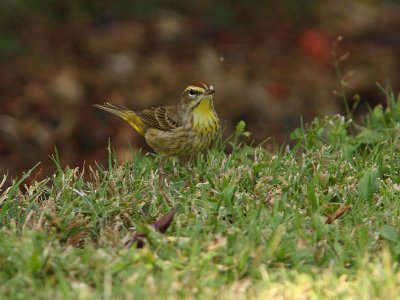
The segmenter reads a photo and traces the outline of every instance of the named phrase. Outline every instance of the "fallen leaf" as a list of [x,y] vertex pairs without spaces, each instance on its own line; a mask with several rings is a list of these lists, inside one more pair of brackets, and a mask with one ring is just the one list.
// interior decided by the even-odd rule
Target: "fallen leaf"
[[[171,223],[176,213],[176,209],[173,209],[168,213],[164,215],[157,220],[153,222],[150,226],[154,228],[157,232],[163,233],[167,230]],[[145,244],[145,241],[147,237],[145,233],[139,232],[135,232],[130,239],[125,242],[124,245],[125,248],[129,248],[132,244],[136,242],[136,247],[139,248],[143,248]]]
[[346,212],[351,209],[351,206],[349,205],[344,204],[340,205],[336,211],[331,215],[326,216],[325,223],[326,224],[332,224],[335,220],[339,218]]
[[163,233],[167,230],[175,215],[176,211],[174,208],[173,210],[168,213],[157,220],[150,225],[153,226],[156,231]]

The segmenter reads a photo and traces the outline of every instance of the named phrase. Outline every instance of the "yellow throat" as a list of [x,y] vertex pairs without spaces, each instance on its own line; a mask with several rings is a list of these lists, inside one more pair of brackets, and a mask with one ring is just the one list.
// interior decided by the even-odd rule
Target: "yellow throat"
[[211,107],[212,103],[211,101],[212,101],[210,97],[206,97],[205,99],[204,97],[193,111],[194,117],[200,121],[202,120],[200,119],[205,119],[212,118],[214,115],[214,113]]
[[212,97],[207,97],[202,99],[198,105],[193,111],[193,129],[197,131],[198,130],[203,133],[208,134],[208,133],[216,131],[218,127],[218,123],[217,118],[213,110],[212,105]]

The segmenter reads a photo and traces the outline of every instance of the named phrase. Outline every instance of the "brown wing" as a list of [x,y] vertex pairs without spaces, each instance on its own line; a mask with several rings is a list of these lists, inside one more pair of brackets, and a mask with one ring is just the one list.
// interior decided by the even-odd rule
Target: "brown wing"
[[181,117],[178,113],[176,106],[161,106],[159,107],[155,107],[143,110],[144,111],[135,112],[138,117],[148,126],[162,130],[170,130],[174,128],[178,127],[182,125]]

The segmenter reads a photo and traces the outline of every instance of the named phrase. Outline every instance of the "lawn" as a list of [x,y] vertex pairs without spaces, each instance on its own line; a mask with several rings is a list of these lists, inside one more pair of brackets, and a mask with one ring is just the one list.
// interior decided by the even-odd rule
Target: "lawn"
[[[400,252],[400,148],[400,102],[391,92],[387,92],[387,107],[372,108],[363,122],[356,122],[349,117],[335,116],[318,118],[292,133],[296,145],[290,148],[285,145],[252,146],[246,143],[247,133],[243,122],[238,124],[235,135],[226,140],[220,139],[210,150],[193,161],[190,170],[169,158],[166,167],[168,173],[163,179],[161,193],[157,170],[158,160],[157,156],[136,154],[131,162],[116,162],[110,149],[108,166],[88,166],[84,169],[66,167],[59,160],[56,152],[53,157],[57,172],[45,180],[25,185],[29,172],[8,188],[3,187],[0,196],[0,299],[188,299],[391,299],[400,298],[400,275],[398,263]],[[175,216],[165,234],[155,230],[150,224],[172,210],[176,210]],[[136,241],[129,247],[123,246],[137,232],[143,233],[144,246],[138,249]]]

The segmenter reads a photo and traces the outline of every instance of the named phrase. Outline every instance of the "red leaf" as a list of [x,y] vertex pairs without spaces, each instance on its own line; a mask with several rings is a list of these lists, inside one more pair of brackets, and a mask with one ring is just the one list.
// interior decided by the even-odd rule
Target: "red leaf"
[[161,217],[157,220],[151,224],[154,228],[157,231],[163,233],[167,230],[171,223],[175,215],[176,211],[174,208],[173,210],[166,214]]
[[[158,220],[154,221],[151,225],[155,230],[161,233],[165,233],[166,229],[167,230],[171,223],[175,215],[176,211],[174,208],[173,210],[159,218]],[[136,247],[139,248],[143,248],[145,244],[147,237],[145,233],[139,232],[135,232],[129,240],[125,242],[124,246],[125,248],[129,248],[132,244],[136,242]]]

